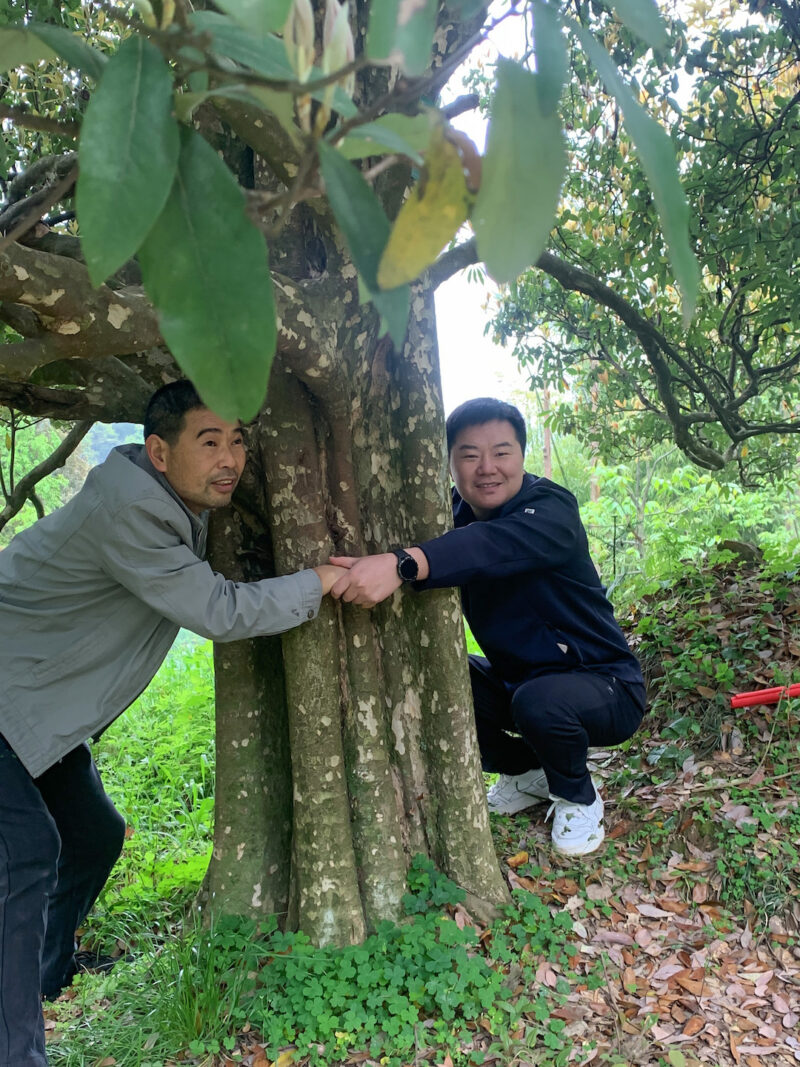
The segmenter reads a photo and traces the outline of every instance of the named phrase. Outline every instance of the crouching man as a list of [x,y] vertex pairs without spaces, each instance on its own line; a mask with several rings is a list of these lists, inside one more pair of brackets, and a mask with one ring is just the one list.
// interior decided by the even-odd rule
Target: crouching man
[[68,504],[21,533],[0,554],[0,856],[0,1067],[47,1067],[40,996],[55,997],[74,975],[74,932],[92,906],[120,852],[126,824],[105,793],[85,740],[104,729],[150,682],[182,626],[220,642],[286,631],[316,617],[322,597],[345,571],[328,564],[283,577],[248,583],[228,582],[204,561],[209,509],[227,506],[245,465],[245,445],[241,424],[224,421],[205,407],[190,382],[182,381],[161,388],[151,398],[145,418],[145,444],[118,447],[89,475],[83,488]]
[[590,556],[575,497],[560,485],[524,472],[525,422],[517,408],[492,398],[468,400],[450,415],[446,424],[455,529],[431,540],[370,557],[332,557],[332,562],[349,570],[332,588],[332,596],[366,607],[379,603],[405,582],[417,590],[460,586],[464,614],[485,656],[470,655],[469,662],[477,730],[483,769],[501,775],[487,796],[490,810],[512,814],[549,799],[552,803],[554,849],[569,856],[592,853],[603,841],[603,802],[586,766],[589,746],[613,746],[630,738],[639,726],[645,706],[645,689],[639,664],[627,646]]

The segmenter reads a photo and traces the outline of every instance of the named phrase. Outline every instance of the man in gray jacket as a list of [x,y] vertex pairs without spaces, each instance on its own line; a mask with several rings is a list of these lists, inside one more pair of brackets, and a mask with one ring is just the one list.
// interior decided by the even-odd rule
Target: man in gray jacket
[[182,381],[163,387],[152,396],[145,419],[145,444],[118,447],[90,473],[82,490],[65,506],[18,535],[0,555],[0,1003],[0,1067],[46,1067],[40,996],[54,997],[75,974],[74,931],[91,908],[121,850],[126,826],[104,791],[85,741],[114,720],[147,687],[182,626],[219,642],[283,632],[317,616],[321,598],[344,571],[327,564],[282,577],[249,583],[227,581],[204,562],[209,509],[228,505],[245,465],[245,446],[241,424],[223,421],[205,407],[190,382]]

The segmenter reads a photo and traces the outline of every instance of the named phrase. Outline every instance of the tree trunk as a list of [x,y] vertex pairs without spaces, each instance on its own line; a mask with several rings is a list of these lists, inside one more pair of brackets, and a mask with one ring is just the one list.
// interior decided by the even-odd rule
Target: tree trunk
[[[325,599],[317,620],[283,635],[279,657],[272,638],[217,649],[218,759],[217,829],[208,885],[217,909],[255,915],[288,912],[288,921],[321,943],[358,941],[381,920],[399,918],[409,858],[423,852],[467,891],[474,908],[484,911],[503,902],[506,894],[491,841],[469,688],[460,604],[454,590],[417,594],[405,588],[372,612]],[[216,522],[212,534],[213,565],[241,578],[272,573],[263,553],[254,552],[254,534],[268,530],[274,551],[274,573],[283,574],[324,561],[332,552],[358,554],[414,543],[445,531],[450,514],[432,293],[415,291],[407,343],[402,354],[378,337],[377,318],[358,306],[354,280],[340,276],[335,286],[316,282],[314,323],[338,324],[338,329],[318,331],[314,353],[302,347],[274,368],[266,409],[255,427],[254,457],[241,518]],[[257,574],[230,550],[234,534],[245,559],[262,561]]]

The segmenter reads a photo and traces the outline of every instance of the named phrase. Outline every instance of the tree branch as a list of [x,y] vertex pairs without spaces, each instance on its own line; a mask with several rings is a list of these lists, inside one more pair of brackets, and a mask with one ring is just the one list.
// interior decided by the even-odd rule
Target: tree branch
[[34,114],[24,109],[16,108],[0,103],[0,120],[5,119],[11,121],[17,126],[40,132],[58,135],[73,139],[77,139],[79,132],[79,126],[75,122],[61,121]]
[[[84,420],[73,426],[59,445],[49,456],[21,478],[6,500],[5,506],[0,511],[0,531],[19,512],[27,501],[31,500],[36,508],[38,500],[35,493],[35,486],[46,477],[64,465],[93,424],[93,420]],[[36,512],[38,513],[41,506],[40,502]]]
[[86,268],[76,260],[14,244],[0,252],[0,300],[32,309],[37,313],[46,332],[36,338],[0,347],[0,375],[15,381],[27,380],[36,369],[56,360],[104,356],[125,355],[163,344],[155,312],[142,292],[135,288],[113,291],[105,285],[92,289]]
[[[12,225],[11,229],[0,238],[0,250],[15,241],[35,225],[46,211],[66,195],[77,179],[78,168],[76,163],[63,179],[27,200],[22,202],[25,206],[25,210],[19,222]],[[16,209],[18,205],[13,205],[4,215],[4,217]]]

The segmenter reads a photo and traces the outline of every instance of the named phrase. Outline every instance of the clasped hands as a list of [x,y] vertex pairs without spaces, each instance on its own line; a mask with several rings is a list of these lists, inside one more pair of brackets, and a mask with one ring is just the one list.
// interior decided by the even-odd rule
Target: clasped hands
[[[331,556],[330,562],[315,568],[323,584],[323,594],[329,593],[334,598],[366,608],[372,608],[386,599],[402,584],[397,568],[398,560],[394,553],[389,552],[359,557]],[[419,580],[429,576],[429,564],[422,550],[414,546],[407,551],[417,560]]]
[[397,557],[392,553],[381,554],[358,557],[330,557],[331,564],[345,569],[346,573],[335,582],[330,591],[331,597],[366,608],[371,608],[389,597],[402,583],[397,571]]

